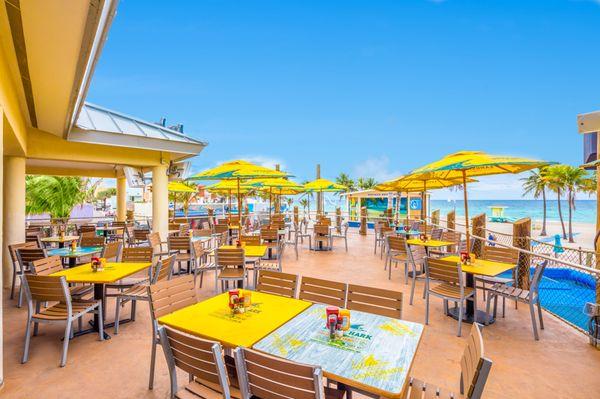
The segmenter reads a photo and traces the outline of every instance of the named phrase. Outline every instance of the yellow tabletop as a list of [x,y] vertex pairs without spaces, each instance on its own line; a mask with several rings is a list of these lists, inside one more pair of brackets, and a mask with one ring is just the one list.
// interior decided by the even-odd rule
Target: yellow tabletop
[[52,276],[65,276],[68,283],[86,283],[103,284],[112,283],[134,274],[151,266],[152,262],[107,262],[103,271],[94,272],[91,267],[91,263],[87,263],[79,266],[63,270],[52,274]]
[[439,240],[432,240],[432,239],[425,241],[423,241],[419,239],[410,239],[406,241],[409,245],[415,245],[427,247],[440,247],[454,245],[456,244],[452,242],[443,241]]
[[252,291],[252,306],[241,314],[233,314],[228,306],[229,296],[227,292],[179,310],[159,318],[157,322],[203,338],[219,341],[225,346],[232,347],[250,347],[310,306],[311,302]]
[[[256,246],[250,245],[244,245],[242,246],[245,252],[245,256],[249,258],[253,258],[255,257],[260,258],[264,256],[266,252],[268,247],[263,245]],[[228,249],[234,249],[237,247],[234,245],[224,245],[219,248]]]
[[227,227],[231,230],[239,230],[240,228],[240,226],[238,225],[230,225]]
[[61,238],[60,236],[53,236],[51,237],[40,238],[42,242],[47,242],[62,243],[66,242],[75,241],[79,239],[79,236],[65,236]]
[[[516,266],[516,264],[501,262],[492,261],[481,259],[476,259],[472,260],[470,265],[462,264],[462,272],[478,275],[494,277],[508,270],[514,269]],[[455,262],[460,262],[460,258],[455,255],[451,256],[447,256],[440,259]]]

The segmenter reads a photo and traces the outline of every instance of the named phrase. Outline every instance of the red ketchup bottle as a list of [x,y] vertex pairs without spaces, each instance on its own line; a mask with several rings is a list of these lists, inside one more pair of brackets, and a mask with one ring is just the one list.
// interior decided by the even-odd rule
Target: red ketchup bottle
[[232,309],[234,309],[237,303],[239,296],[239,290],[237,289],[232,289],[234,290],[229,290],[229,307]]
[[329,330],[330,334],[330,338],[333,339],[335,336],[335,332],[337,328],[338,321],[339,315],[339,310],[337,307],[329,306],[327,307],[326,308],[326,326]]

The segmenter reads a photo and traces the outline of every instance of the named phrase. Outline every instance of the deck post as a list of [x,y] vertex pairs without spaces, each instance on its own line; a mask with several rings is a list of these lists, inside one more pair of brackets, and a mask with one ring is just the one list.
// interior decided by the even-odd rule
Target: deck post
[[120,176],[122,177],[117,177],[116,182],[116,192],[117,202],[116,200],[117,221],[121,222],[126,221],[126,192],[127,180],[125,176]]
[[456,229],[455,228],[455,211],[451,211],[447,213],[446,224],[447,222],[447,229],[452,230]]
[[153,185],[152,190],[152,225],[153,232],[158,232],[162,239],[166,239],[168,235],[169,205],[168,196],[168,186],[167,165],[161,165],[152,167],[152,181]]
[[[471,222],[472,230],[472,235],[475,236],[486,238],[486,215],[487,214],[483,213],[472,218],[472,224]],[[483,256],[483,246],[485,245],[485,241],[480,239],[475,239],[473,245],[473,253],[479,258]]]
[[[522,218],[513,223],[513,246],[520,249],[531,251],[531,245],[530,241],[531,231],[531,218]],[[529,282],[531,258],[530,254],[520,253],[519,258],[518,265],[513,275],[516,279],[517,287],[523,289],[529,290]]]
[[360,208],[360,225],[359,234],[362,235],[367,235],[367,208],[363,206],[363,207]]

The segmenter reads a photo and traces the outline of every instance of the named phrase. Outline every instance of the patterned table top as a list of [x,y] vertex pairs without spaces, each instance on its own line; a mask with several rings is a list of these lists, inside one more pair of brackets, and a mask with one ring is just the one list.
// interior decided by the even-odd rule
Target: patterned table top
[[[468,264],[462,264],[461,268],[463,272],[478,275],[494,277],[508,270],[514,269],[517,265],[512,263],[500,262],[474,258],[472,253],[472,261]],[[459,256],[447,256],[440,259],[458,263],[460,260]]]
[[47,251],[49,256],[53,256],[57,255],[57,256],[70,258],[71,257],[80,257],[97,253],[102,252],[103,247],[76,247],[75,251],[70,248],[63,248],[51,249]]
[[41,241],[44,242],[65,243],[66,242],[75,241],[79,239],[79,236],[69,236],[65,235],[64,237],[56,236],[41,238]]
[[419,345],[424,325],[358,311],[351,311],[351,327],[341,339],[330,340],[328,330],[325,326],[325,305],[315,304],[254,345],[253,348],[267,353],[301,363],[321,365],[325,376],[353,387],[390,398],[400,398],[405,388],[415,354]]

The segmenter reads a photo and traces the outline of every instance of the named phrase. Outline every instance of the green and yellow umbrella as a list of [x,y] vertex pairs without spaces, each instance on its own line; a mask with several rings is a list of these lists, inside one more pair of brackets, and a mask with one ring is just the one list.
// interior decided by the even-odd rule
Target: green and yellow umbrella
[[169,192],[180,193],[193,193],[197,192],[197,188],[194,188],[187,185],[181,182],[176,181],[172,181],[168,183],[168,190]]
[[[304,190],[307,192],[316,192],[320,193],[327,192],[343,192],[349,189],[345,186],[341,185],[324,178],[319,178],[308,183],[304,184]],[[318,204],[317,209],[322,208],[322,204]]]
[[253,180],[251,183],[259,187],[260,187],[261,191],[268,192],[269,194],[269,221],[271,218],[271,207],[272,195],[274,194],[280,197],[283,195],[295,195],[304,191],[304,187],[296,182],[282,178],[273,178],[271,179],[265,179]]
[[[220,195],[227,196],[228,204],[228,212],[231,216],[231,203],[232,193],[237,192],[237,181],[229,180],[224,180],[217,183],[207,186],[206,190],[211,193]],[[247,194],[257,189],[246,182],[240,183],[239,191],[239,195]]]
[[[462,184],[462,179],[449,179],[433,176],[416,176],[406,175],[395,179],[378,184],[375,188],[378,191],[392,191],[400,193],[403,192],[418,192],[422,193],[421,197],[422,201],[421,210],[421,218],[425,224],[425,230],[426,232],[427,220],[425,213],[425,197],[427,190],[436,189],[441,189],[451,187]],[[469,178],[468,177],[467,182],[476,182],[477,180]]]
[[462,151],[445,156],[439,160],[412,171],[409,176],[415,180],[420,179],[434,180],[437,179],[462,179],[465,208],[466,230],[466,234],[467,248],[470,248],[469,217],[468,214],[467,179],[471,177],[511,173],[514,174],[541,167],[546,166],[552,163],[540,160],[499,155],[491,155],[483,152],[475,151]]
[[242,212],[241,187],[241,182],[249,179],[285,177],[289,175],[283,172],[257,165],[251,163],[243,160],[237,160],[224,163],[214,168],[208,169],[189,178],[186,180],[231,180],[236,181],[237,185],[238,210],[240,217]]

